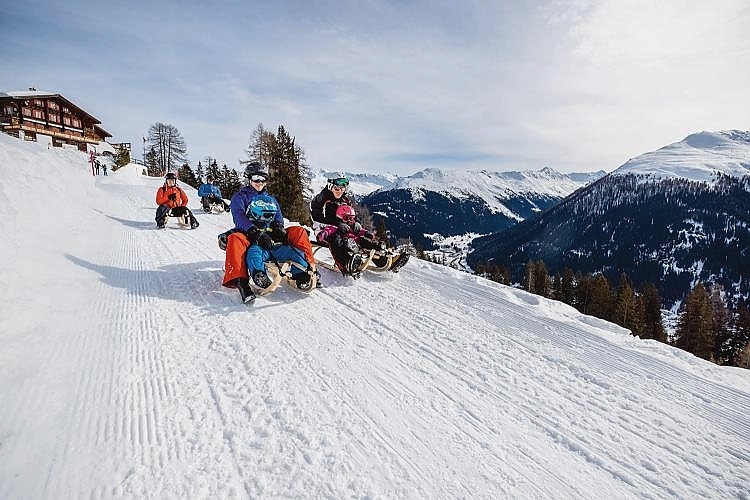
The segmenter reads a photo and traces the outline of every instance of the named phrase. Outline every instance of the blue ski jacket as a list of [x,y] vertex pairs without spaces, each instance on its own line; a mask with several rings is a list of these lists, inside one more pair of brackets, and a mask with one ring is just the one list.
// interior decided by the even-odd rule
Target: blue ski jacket
[[217,185],[206,183],[201,185],[198,189],[198,196],[202,198],[205,197],[213,196],[218,198],[222,198],[221,192]]

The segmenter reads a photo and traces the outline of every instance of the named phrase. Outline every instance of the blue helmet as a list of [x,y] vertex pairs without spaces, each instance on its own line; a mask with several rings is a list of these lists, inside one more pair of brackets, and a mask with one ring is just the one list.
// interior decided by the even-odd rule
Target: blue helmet
[[274,200],[270,196],[262,195],[253,199],[247,208],[246,215],[252,220],[262,222],[269,223],[275,219],[278,208]]

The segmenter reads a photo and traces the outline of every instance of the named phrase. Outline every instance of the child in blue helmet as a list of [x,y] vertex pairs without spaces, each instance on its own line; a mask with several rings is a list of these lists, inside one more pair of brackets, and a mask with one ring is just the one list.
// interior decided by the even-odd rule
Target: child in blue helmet
[[245,174],[248,184],[237,192],[232,198],[230,208],[236,228],[227,236],[226,245],[225,271],[223,286],[237,289],[244,303],[252,302],[256,296],[249,285],[249,278],[258,288],[268,288],[272,282],[265,270],[265,263],[270,261],[275,263],[290,261],[299,265],[292,268],[292,278],[300,289],[307,290],[311,283],[311,275],[306,271],[308,264],[302,251],[288,245],[287,237],[283,222],[283,217],[278,201],[265,190],[268,174],[267,168],[259,162],[252,162],[245,168]]

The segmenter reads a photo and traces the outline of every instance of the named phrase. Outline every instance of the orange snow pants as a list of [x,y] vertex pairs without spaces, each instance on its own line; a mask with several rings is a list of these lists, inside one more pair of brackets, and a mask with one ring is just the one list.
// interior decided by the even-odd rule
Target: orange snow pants
[[248,273],[246,261],[246,253],[250,243],[246,235],[241,232],[235,232],[228,235],[225,259],[223,286],[230,288],[234,288],[234,281],[238,278],[248,278]]
[[301,226],[290,226],[286,228],[288,241],[289,245],[303,251],[307,263],[314,269],[316,268],[315,262],[311,245],[308,234],[305,228]]

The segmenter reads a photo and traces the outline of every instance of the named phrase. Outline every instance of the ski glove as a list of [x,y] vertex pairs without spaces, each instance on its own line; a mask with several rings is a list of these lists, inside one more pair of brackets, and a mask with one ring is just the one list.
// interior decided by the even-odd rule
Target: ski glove
[[342,222],[337,225],[338,232],[344,235],[349,233],[350,232],[350,228],[348,224]]
[[273,248],[273,242],[270,236],[266,233],[263,233],[258,236],[256,244],[260,247],[266,250],[271,251]]
[[277,224],[273,226],[272,232],[272,236],[273,240],[279,242],[283,244],[288,244],[288,239],[286,230],[280,225]]
[[173,202],[176,201],[176,195],[177,194],[173,193],[169,195],[168,194],[168,199]]
[[358,234],[363,229],[362,225],[358,222],[355,222],[352,227],[352,232],[356,234]]

